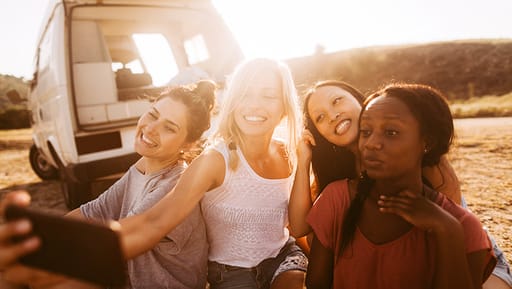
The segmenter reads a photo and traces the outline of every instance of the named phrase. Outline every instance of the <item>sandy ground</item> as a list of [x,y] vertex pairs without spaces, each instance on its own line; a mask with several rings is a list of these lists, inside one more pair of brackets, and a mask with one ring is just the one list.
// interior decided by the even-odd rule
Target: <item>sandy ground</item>
[[462,191],[470,208],[479,218],[495,238],[498,244],[504,251],[509,263],[512,261],[512,117],[505,118],[491,118],[461,119],[455,121],[456,135],[453,148],[449,156],[461,181]]
[[[456,137],[453,148],[449,155],[461,181],[463,193],[470,208],[480,219],[489,230],[505,253],[509,261],[512,261],[512,124],[512,118],[493,118],[461,119],[455,121]],[[63,213],[67,211],[60,189],[58,181],[47,181],[43,182],[32,172],[28,160],[28,150],[31,144],[30,134],[31,130],[0,131],[0,196],[6,192],[16,189],[24,189],[30,192],[33,200],[33,206]]]

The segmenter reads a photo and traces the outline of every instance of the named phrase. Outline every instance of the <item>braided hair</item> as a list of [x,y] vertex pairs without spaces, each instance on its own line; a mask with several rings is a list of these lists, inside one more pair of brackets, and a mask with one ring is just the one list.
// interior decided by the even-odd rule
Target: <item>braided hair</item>
[[[406,105],[412,114],[417,120],[420,126],[420,133],[427,141],[428,148],[422,159],[422,166],[430,166],[438,164],[442,155],[447,153],[452,142],[454,133],[453,119],[447,102],[444,96],[438,91],[430,86],[418,84],[390,84],[381,90],[369,96],[364,102],[361,115],[370,101],[378,97],[384,95],[397,98]],[[355,232],[362,210],[365,201],[368,197],[376,181],[372,179],[363,171],[360,176],[355,197],[351,202],[342,224],[342,233],[337,256],[341,256],[353,240]],[[423,183],[428,187],[432,188],[432,185],[423,176]]]

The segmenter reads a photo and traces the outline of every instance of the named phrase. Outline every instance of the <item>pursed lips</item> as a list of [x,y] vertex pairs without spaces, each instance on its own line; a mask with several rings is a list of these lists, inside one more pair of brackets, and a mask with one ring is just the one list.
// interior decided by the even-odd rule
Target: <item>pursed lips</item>
[[385,162],[374,155],[372,154],[364,154],[363,157],[363,163],[364,161],[365,165],[374,166],[380,165],[384,163]]

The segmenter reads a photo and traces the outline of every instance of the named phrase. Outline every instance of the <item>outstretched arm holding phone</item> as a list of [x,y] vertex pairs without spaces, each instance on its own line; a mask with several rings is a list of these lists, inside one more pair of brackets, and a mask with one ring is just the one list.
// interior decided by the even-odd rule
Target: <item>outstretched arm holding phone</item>
[[[7,281],[10,287],[19,284],[25,284],[29,283],[33,288],[44,287],[57,284],[63,282],[64,278],[58,275],[49,273],[45,271],[39,270],[22,265],[17,262],[20,258],[35,251],[39,248],[41,241],[38,237],[34,236],[27,238],[20,242],[12,242],[13,238],[24,236],[31,231],[31,223],[25,219],[21,219],[8,223],[2,222],[0,225],[0,269],[2,282]],[[27,192],[19,191],[15,191],[7,194],[2,200],[0,204],[0,215],[4,217],[4,212],[7,205],[14,205],[26,207],[30,204],[30,196]]]

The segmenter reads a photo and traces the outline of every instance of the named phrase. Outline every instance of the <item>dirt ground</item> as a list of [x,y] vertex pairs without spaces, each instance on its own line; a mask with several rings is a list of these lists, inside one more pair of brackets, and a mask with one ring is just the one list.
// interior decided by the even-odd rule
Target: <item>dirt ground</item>
[[[456,133],[456,138],[449,156],[462,183],[462,190],[470,208],[480,219],[489,230],[505,253],[509,261],[512,261],[512,131],[512,118],[491,118],[461,119],[455,121]],[[31,170],[28,159],[28,150],[31,144],[30,129],[22,130],[0,131],[0,196],[9,191],[17,189],[23,189],[30,192],[33,202],[33,206],[63,213],[67,211],[60,189],[58,181],[41,181]]]
[[456,135],[453,148],[449,156],[461,182],[462,191],[470,209],[478,216],[494,237],[499,246],[503,249],[508,260],[512,262],[512,117],[504,118],[490,118],[460,119],[455,121]]

